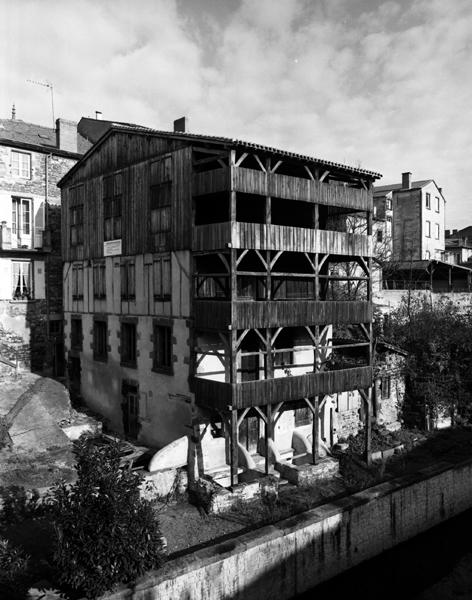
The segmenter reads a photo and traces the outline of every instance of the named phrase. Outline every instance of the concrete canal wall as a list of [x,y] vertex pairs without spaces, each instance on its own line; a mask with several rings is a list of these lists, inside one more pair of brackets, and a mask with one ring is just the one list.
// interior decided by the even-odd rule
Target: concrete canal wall
[[133,588],[124,589],[106,598],[116,600],[210,600],[234,598],[248,600],[278,600],[291,598],[340,573],[472,507],[472,459],[459,464],[442,463],[408,476],[386,482],[348,497],[340,499],[270,526],[265,527],[170,561],[159,571],[149,573],[138,581]]

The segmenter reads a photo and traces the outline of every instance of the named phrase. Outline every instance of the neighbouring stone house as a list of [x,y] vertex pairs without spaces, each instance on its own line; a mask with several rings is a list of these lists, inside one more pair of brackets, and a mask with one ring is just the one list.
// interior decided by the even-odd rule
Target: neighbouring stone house
[[17,118],[13,109],[11,119],[0,119],[0,356],[38,372],[61,376],[64,370],[62,291],[62,261],[60,243],[60,192],[56,185],[60,178],[72,167],[91,144],[77,132],[77,123],[57,118],[55,129],[26,122]]

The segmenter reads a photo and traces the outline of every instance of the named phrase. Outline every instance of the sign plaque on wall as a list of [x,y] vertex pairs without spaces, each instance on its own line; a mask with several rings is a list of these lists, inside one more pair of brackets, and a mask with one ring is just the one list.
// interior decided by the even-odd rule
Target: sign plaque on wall
[[122,240],[120,239],[107,241],[103,242],[104,252],[104,256],[114,256],[122,254]]

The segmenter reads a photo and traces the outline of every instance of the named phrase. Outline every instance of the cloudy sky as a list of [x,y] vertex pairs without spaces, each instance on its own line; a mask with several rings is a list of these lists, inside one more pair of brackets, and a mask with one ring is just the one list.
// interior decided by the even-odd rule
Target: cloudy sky
[[401,171],[412,171],[414,179],[434,178],[444,191],[448,204],[447,226],[462,227],[472,223],[472,0],[21,0],[0,0],[0,116],[8,117],[15,101],[18,119],[48,125],[52,122],[49,89],[26,82],[30,79],[54,83],[55,115],[74,120],[102,111],[104,119],[127,121],[170,130],[175,117],[189,116],[191,132],[223,135],[258,142],[382,172],[382,183],[399,182]]

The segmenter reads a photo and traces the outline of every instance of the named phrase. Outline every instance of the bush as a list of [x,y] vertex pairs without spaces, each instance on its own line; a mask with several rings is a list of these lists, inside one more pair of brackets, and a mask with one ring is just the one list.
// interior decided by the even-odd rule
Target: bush
[[60,483],[54,490],[52,497],[53,504],[52,515],[56,535],[55,564],[60,574],[60,581],[85,594],[89,597],[96,597],[119,583],[128,584],[148,570],[158,568],[163,560],[163,549],[162,538],[157,519],[150,502],[140,497],[140,476],[130,470],[120,468],[119,447],[114,444],[107,447],[98,447],[91,438],[83,438],[76,444],[76,450],[78,481],[70,487]]
[[2,593],[2,598],[10,600],[24,598],[29,586],[28,582],[29,578],[29,559],[22,551],[12,546],[8,540],[0,538],[0,589]]

